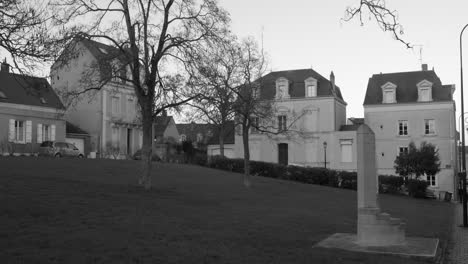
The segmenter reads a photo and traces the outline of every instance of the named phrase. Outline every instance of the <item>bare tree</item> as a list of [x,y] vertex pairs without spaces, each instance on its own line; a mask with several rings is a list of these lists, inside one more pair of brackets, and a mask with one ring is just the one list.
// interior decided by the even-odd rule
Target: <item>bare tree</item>
[[369,16],[369,19],[373,17],[376,21],[379,27],[384,31],[390,31],[395,39],[400,42],[404,44],[408,48],[412,48],[409,42],[403,39],[402,35],[404,34],[403,26],[399,22],[398,15],[397,11],[389,9],[386,5],[386,0],[359,0],[358,6],[348,7],[345,12],[344,21],[349,21],[357,17],[362,25],[364,25],[363,16]]
[[266,70],[266,62],[263,50],[259,49],[258,45],[251,37],[242,41],[240,50],[241,54],[240,75],[240,84],[233,90],[236,95],[236,100],[234,104],[234,108],[236,116],[236,125],[240,127],[242,136],[244,155],[244,177],[243,182],[246,187],[251,187],[250,168],[249,134],[251,127],[260,128],[258,120],[262,120],[266,124],[271,123],[266,120],[271,120],[271,116],[273,111],[273,102],[270,100],[263,100],[260,95],[260,89],[262,85],[262,77]]
[[219,132],[219,137],[220,155],[224,157],[224,139],[228,122],[233,120],[234,114],[234,110],[233,106],[235,99],[234,87],[239,85],[239,74],[241,58],[240,49],[234,36],[226,36],[226,38],[213,42],[199,53],[189,55],[193,57],[191,60],[190,68],[192,79],[190,83],[199,90],[199,96],[192,101],[190,105],[195,111],[190,114],[197,119],[205,120],[209,123],[215,124]]
[[59,39],[57,34],[53,34],[50,28],[52,24],[53,16],[47,10],[48,5],[47,1],[31,0],[0,0],[0,51],[3,50],[11,56],[15,68],[21,71],[29,71],[34,70],[36,66],[41,65],[45,62],[52,62],[58,49],[67,40],[66,36],[62,34]]
[[[173,109],[193,99],[195,95],[189,93],[186,84],[187,76],[184,65],[190,58],[183,55],[202,46],[205,40],[216,37],[220,33],[224,31],[229,21],[228,14],[218,6],[216,0],[82,0],[58,0],[54,2],[57,21],[68,31],[82,32],[81,37],[106,41],[116,48],[128,64],[131,72],[130,76],[114,74],[115,77],[133,86],[141,111],[143,131],[143,146],[142,150],[143,172],[138,183],[147,189],[151,188],[152,124],[154,117],[167,109]],[[107,80],[101,79],[98,84],[85,87],[78,93],[84,93],[101,89]]]

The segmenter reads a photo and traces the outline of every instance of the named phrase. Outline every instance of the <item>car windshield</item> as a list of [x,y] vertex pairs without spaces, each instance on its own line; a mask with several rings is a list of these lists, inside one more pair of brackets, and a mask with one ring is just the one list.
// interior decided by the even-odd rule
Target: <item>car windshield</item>
[[49,141],[45,141],[39,146],[44,147],[52,147],[53,146],[53,142]]

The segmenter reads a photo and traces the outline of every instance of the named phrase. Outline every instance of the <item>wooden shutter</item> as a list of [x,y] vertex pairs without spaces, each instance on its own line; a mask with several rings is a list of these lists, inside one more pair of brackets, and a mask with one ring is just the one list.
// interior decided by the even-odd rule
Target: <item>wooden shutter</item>
[[42,136],[43,138],[42,129],[42,124],[38,124],[37,127],[37,143],[42,143]]
[[31,143],[32,141],[32,122],[31,120],[27,120],[26,123],[26,131],[25,142],[27,143]]
[[55,141],[56,131],[56,126],[54,125],[49,126],[51,127],[51,141]]
[[10,119],[9,122],[9,134],[8,138],[10,142],[13,142],[15,139],[15,121],[14,119]]

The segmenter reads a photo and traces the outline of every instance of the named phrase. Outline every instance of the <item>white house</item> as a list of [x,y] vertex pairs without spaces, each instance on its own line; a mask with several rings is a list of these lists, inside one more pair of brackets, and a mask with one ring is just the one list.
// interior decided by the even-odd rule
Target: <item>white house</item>
[[[130,78],[130,70],[118,48],[91,40],[77,38],[71,42],[51,68],[51,85],[58,93],[67,107],[66,119],[89,133],[91,140],[91,151],[104,154],[110,146],[119,149],[121,155],[131,155],[142,146],[142,131],[137,102],[134,89],[126,80]],[[73,95],[74,92],[79,92],[91,87],[98,88],[77,96]]]
[[[303,166],[320,167],[325,167],[333,169],[355,171],[357,167],[356,160],[356,133],[357,125],[346,125],[346,103],[343,98],[340,89],[335,83],[335,78],[332,71],[329,81],[312,69],[301,69],[297,70],[272,72],[262,77],[258,96],[265,100],[272,100],[275,111],[275,127],[280,130],[278,134],[272,134],[260,133],[253,128],[250,133],[249,142],[251,160]],[[235,141],[236,157],[243,157],[242,136],[236,132]],[[288,130],[283,133],[282,130]]]
[[418,148],[420,143],[425,141],[436,146],[440,157],[441,172],[434,176],[424,176],[430,184],[430,188],[437,194],[447,191],[452,193],[456,191],[457,151],[456,143],[457,137],[455,113],[455,103],[453,99],[455,85],[444,85],[433,70],[427,70],[427,65],[423,64],[422,71],[375,74],[369,79],[364,104],[365,123],[374,131],[376,140],[377,166],[379,174],[395,175],[394,164],[395,159],[400,153],[408,150],[408,145],[412,140]]

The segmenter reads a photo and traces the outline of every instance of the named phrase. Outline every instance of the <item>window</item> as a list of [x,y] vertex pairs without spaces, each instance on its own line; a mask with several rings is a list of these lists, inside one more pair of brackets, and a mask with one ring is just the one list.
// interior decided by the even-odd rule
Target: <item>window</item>
[[112,108],[112,113],[115,114],[119,114],[120,112],[120,98],[117,96],[113,96],[111,100]]
[[282,115],[278,116],[278,130],[279,132],[283,132],[287,130],[287,119],[286,115]]
[[432,89],[433,83],[430,82],[426,80],[423,80],[417,84],[418,90],[418,100],[419,102],[423,102],[432,101]]
[[200,133],[198,133],[197,136],[197,142],[200,143],[203,141],[203,135]]
[[251,120],[252,124],[251,125],[251,133],[258,133],[259,131],[258,132],[259,122],[259,118],[257,117],[253,117]]
[[340,141],[341,155],[341,162],[352,162],[352,140],[342,140]]
[[399,147],[399,155],[404,154],[408,154],[409,150],[410,149],[406,146],[404,147]]
[[399,128],[398,126],[399,131],[399,135],[402,136],[404,135],[408,135],[408,121],[406,120],[402,120],[398,121],[399,123]]
[[253,88],[252,91],[252,95],[254,99],[260,98],[259,97],[259,88],[257,87],[258,88]]
[[127,108],[126,106],[127,114],[129,119],[134,118],[135,114],[135,108],[136,110],[134,98],[130,97],[127,99]]
[[317,95],[316,86],[310,85],[308,86],[307,87],[307,97],[316,97]]
[[275,98],[278,99],[289,99],[289,82],[286,78],[282,77],[281,77],[276,80],[276,94]]
[[117,127],[112,127],[112,144],[115,148],[118,144],[119,138],[119,128]]
[[48,125],[42,125],[42,141],[49,141],[50,139],[50,131],[51,133],[50,126]]
[[394,84],[390,82],[388,82],[381,86],[382,90],[382,103],[396,103],[396,90],[397,86]]
[[436,176],[434,175],[428,175],[427,174],[426,179],[430,186],[436,186]]
[[434,135],[435,133],[435,120],[431,119],[426,119],[425,122],[425,135]]
[[25,132],[24,121],[15,120],[15,124],[14,127],[15,131],[14,136],[14,141],[17,142],[24,142],[25,134]]
[[180,136],[180,140],[181,142],[185,142],[187,139],[186,140],[186,136],[187,135],[183,134],[181,135]]

